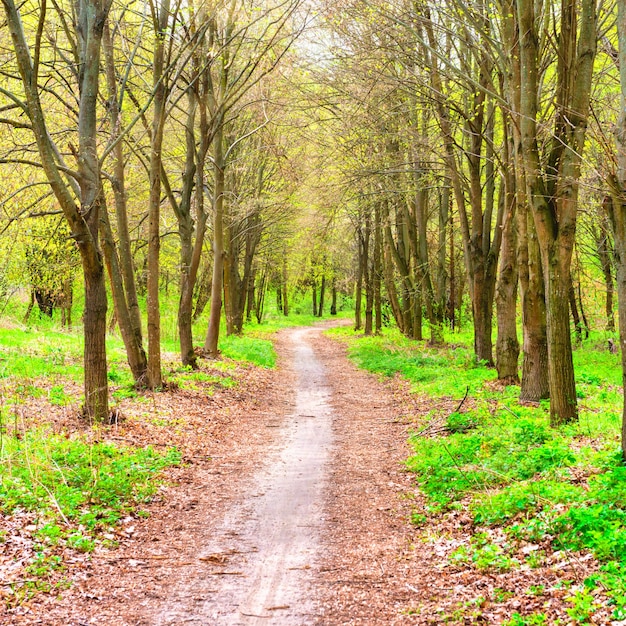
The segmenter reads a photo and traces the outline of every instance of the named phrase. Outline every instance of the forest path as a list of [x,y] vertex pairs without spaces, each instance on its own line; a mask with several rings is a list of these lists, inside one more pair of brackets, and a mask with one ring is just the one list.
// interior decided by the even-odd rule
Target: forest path
[[252,625],[274,623],[294,626],[311,622],[314,607],[307,592],[311,585],[311,564],[319,550],[318,530],[323,524],[323,495],[327,462],[332,447],[332,415],[324,369],[307,340],[313,330],[297,329],[288,333],[292,348],[287,365],[295,370],[295,406],[280,426],[272,449],[246,491],[215,528],[200,558],[208,564],[208,575],[182,579],[168,596],[154,623],[165,626],[180,624]]
[[150,518],[140,522],[129,518],[127,536],[116,551],[101,550],[71,573],[75,583],[59,597],[41,596],[10,623],[55,626],[168,626],[251,625],[290,626],[363,624],[368,626],[425,623],[406,611],[417,598],[417,584],[429,597],[438,558],[427,548],[416,553],[412,545],[413,532],[407,520],[414,505],[412,479],[401,467],[409,452],[407,447],[406,386],[382,383],[373,376],[356,369],[347,359],[344,345],[321,334],[327,325],[281,331],[276,338],[277,370],[250,370],[257,378],[234,393],[224,394],[210,409],[198,406],[199,415],[223,426],[172,476],[178,483],[167,488],[163,500],[152,505]]

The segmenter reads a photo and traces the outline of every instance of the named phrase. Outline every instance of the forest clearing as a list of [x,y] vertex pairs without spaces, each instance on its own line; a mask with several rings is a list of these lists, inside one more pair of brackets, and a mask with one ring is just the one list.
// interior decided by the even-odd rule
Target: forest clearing
[[626,0],[23,0],[0,0],[0,617],[1,624],[278,624],[626,624]]

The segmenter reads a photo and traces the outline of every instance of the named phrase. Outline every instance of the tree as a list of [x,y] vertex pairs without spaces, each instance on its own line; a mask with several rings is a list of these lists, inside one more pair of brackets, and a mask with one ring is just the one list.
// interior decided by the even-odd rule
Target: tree
[[551,422],[555,425],[577,419],[576,396],[569,321],[569,295],[571,262],[576,230],[577,205],[582,153],[586,134],[596,43],[597,10],[595,0],[582,0],[579,14],[576,0],[562,0],[559,20],[558,61],[556,71],[557,84],[555,96],[556,106],[553,137],[545,159],[540,156],[537,119],[539,107],[539,64],[541,60],[538,44],[536,5],[532,0],[518,0],[517,9],[520,36],[521,86],[520,123],[524,172],[528,197],[534,219],[540,251],[546,292],[548,359]]
[[103,198],[97,144],[97,118],[96,111],[99,88],[99,70],[100,52],[103,30],[111,5],[110,0],[77,0],[72,34],[75,38],[78,64],[73,70],[78,84],[78,118],[77,123],[78,147],[75,152],[76,171],[66,166],[58,146],[54,144],[42,103],[42,88],[39,77],[44,50],[42,44],[47,15],[47,6],[45,2],[41,6],[32,43],[29,45],[20,10],[12,0],[1,0],[11,36],[23,92],[20,94],[3,90],[3,95],[28,118],[46,178],[64,214],[81,256],[85,293],[84,330],[84,364],[85,416],[100,421],[108,420],[108,388],[105,338],[107,302],[104,269],[99,243],[99,222]]

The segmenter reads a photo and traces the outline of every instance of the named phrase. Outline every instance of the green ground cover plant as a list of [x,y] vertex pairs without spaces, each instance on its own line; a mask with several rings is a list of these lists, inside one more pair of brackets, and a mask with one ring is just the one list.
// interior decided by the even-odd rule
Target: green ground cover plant
[[[533,407],[518,404],[518,387],[494,387],[495,371],[473,361],[471,345],[462,334],[447,338],[449,344],[435,348],[406,339],[392,329],[380,336],[363,337],[346,328],[329,330],[331,334],[348,342],[348,354],[361,367],[386,377],[398,374],[410,382],[413,391],[438,400],[461,399],[468,392],[468,400],[458,411],[447,414],[436,408],[426,417],[426,425],[411,435],[410,443],[415,452],[406,463],[426,497],[426,511],[414,513],[421,526],[452,509],[464,508],[472,517],[474,533],[470,541],[453,552],[452,562],[481,569],[501,571],[521,566],[514,556],[517,542],[535,542],[551,546],[551,550],[590,551],[601,565],[598,574],[585,580],[585,589],[571,594],[567,611],[572,623],[587,623],[597,607],[591,591],[599,586],[610,596],[614,619],[626,619],[626,469],[620,461],[619,436],[621,405],[621,372],[617,355],[606,350],[605,342],[592,337],[574,352],[580,411],[580,422],[555,429],[550,428],[547,402]],[[517,614],[508,623],[512,625],[548,623],[544,614],[525,616]],[[540,551],[530,553],[524,562],[532,568],[541,565],[544,554]],[[505,533],[506,541],[498,543],[490,541],[484,530],[497,529]],[[428,422],[446,425],[429,434]]]
[[89,554],[98,545],[113,547],[114,541],[106,538],[124,516],[144,514],[141,507],[153,498],[163,480],[161,473],[163,468],[181,463],[180,454],[174,449],[159,453],[151,448],[120,447],[108,442],[89,441],[84,435],[57,434],[41,429],[13,432],[0,423],[0,513],[28,521],[33,555],[24,567],[25,578],[12,583],[5,591],[5,601],[11,604],[21,603],[39,591],[48,592],[69,584],[62,576],[67,548]]

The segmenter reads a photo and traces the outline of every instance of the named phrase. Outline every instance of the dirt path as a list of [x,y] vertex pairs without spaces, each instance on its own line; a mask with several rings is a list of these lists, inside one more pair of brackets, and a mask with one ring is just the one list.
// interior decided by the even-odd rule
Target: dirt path
[[59,599],[48,597],[26,607],[7,624],[151,626],[200,625],[324,625],[416,623],[406,613],[415,594],[416,559],[412,557],[407,519],[412,505],[406,495],[412,485],[400,462],[406,458],[406,426],[398,419],[400,408],[388,388],[348,363],[343,346],[327,338],[317,328],[286,331],[278,338],[279,368],[269,375],[250,408],[240,415],[230,414],[229,439],[217,443],[206,461],[199,461],[181,474],[179,486],[171,489],[163,502],[117,551],[97,553],[84,572],[74,572],[75,585]]
[[304,591],[311,586],[311,565],[319,551],[318,531],[322,523],[323,509],[322,497],[326,479],[326,468],[332,441],[332,413],[323,368],[307,340],[312,330],[291,331],[293,369],[296,373],[294,411],[287,416],[276,435],[274,446],[247,490],[214,530],[200,559],[210,563],[214,577],[184,578],[166,600],[154,623],[165,625],[185,623],[194,624],[254,625],[275,622],[286,626],[304,624],[310,621],[314,611],[310,596]]

